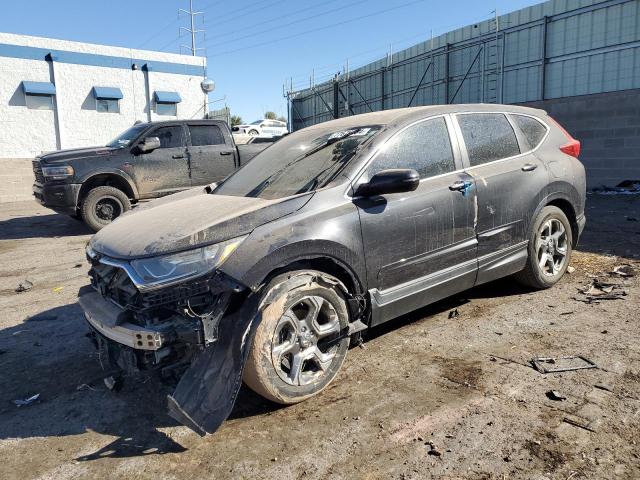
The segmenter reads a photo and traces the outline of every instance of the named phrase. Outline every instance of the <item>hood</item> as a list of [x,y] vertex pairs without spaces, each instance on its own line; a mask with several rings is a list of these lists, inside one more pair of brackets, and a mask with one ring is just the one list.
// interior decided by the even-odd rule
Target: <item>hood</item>
[[95,251],[113,258],[128,259],[152,256],[180,251],[220,242],[249,233],[259,226],[295,212],[307,203],[312,194],[273,200],[208,194],[200,188],[201,194],[196,194],[193,189],[189,195],[177,194],[178,198],[169,202],[170,197],[164,198],[156,205],[151,204],[139,211],[133,210],[102,229],[91,238],[90,245]]
[[87,157],[107,155],[114,151],[113,148],[102,146],[91,147],[68,149],[51,152],[41,155],[40,158],[43,163],[59,163],[65,161]]

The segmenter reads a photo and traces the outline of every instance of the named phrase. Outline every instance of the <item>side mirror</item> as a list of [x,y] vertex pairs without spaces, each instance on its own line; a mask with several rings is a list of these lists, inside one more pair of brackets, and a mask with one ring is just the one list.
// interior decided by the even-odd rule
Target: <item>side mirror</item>
[[398,193],[414,191],[419,186],[420,178],[418,172],[412,169],[388,169],[380,172],[374,175],[368,183],[362,184],[358,187],[355,193],[356,196],[371,196]]
[[149,153],[156,149],[160,148],[161,144],[159,137],[145,137],[136,147],[137,153]]

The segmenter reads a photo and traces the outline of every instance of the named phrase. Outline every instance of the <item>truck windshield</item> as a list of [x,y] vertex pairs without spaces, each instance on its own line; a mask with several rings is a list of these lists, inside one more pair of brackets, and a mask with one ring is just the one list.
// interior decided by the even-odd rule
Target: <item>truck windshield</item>
[[131,141],[138,137],[141,132],[149,126],[143,123],[141,123],[131,127],[122,133],[117,137],[106,145],[107,147],[116,148],[123,148],[129,145]]
[[309,130],[302,130],[281,139],[252,159],[249,163],[225,180],[214,192],[215,194],[270,199],[275,199],[311,191],[324,186],[336,178],[354,156],[361,145],[371,139],[380,130],[381,126],[363,126],[339,130],[332,128],[315,127]]

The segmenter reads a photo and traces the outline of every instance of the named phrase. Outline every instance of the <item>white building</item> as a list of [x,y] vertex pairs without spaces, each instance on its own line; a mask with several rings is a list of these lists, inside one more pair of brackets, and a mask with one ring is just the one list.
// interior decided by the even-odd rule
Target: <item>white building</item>
[[103,145],[137,121],[167,120],[173,118],[201,118],[205,115],[207,97],[200,87],[206,67],[205,58],[20,35],[0,33],[0,166],[0,202],[31,199],[31,186],[33,179],[30,159],[43,152],[59,149],[99,145]]

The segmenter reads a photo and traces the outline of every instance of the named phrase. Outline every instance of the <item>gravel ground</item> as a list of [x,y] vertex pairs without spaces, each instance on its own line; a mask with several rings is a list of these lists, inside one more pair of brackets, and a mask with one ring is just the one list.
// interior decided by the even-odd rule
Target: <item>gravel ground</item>
[[[128,382],[118,394],[105,389],[76,299],[77,288],[87,283],[84,247],[90,235],[82,224],[29,203],[0,204],[0,412],[0,479],[109,477],[114,478],[406,478],[524,478],[529,479],[640,478],[640,449],[636,443],[640,420],[640,345],[638,341],[639,278],[619,279],[608,274],[616,264],[629,263],[640,269],[640,196],[588,196],[587,229],[572,262],[575,271],[549,291],[527,291],[509,279],[487,284],[369,331],[364,347],[351,349],[339,378],[319,396],[286,409],[265,401],[244,388],[231,417],[217,433],[203,439],[165,415],[165,391],[152,377]],[[595,362],[599,368],[543,375],[529,366],[530,358],[581,355]],[[623,286],[627,297],[588,305],[577,289],[592,282],[592,275]],[[41,395],[32,405],[17,407],[13,401],[35,395]],[[26,279],[33,283],[33,289],[17,294],[14,289]],[[545,394],[555,389],[566,400],[551,400]]]

